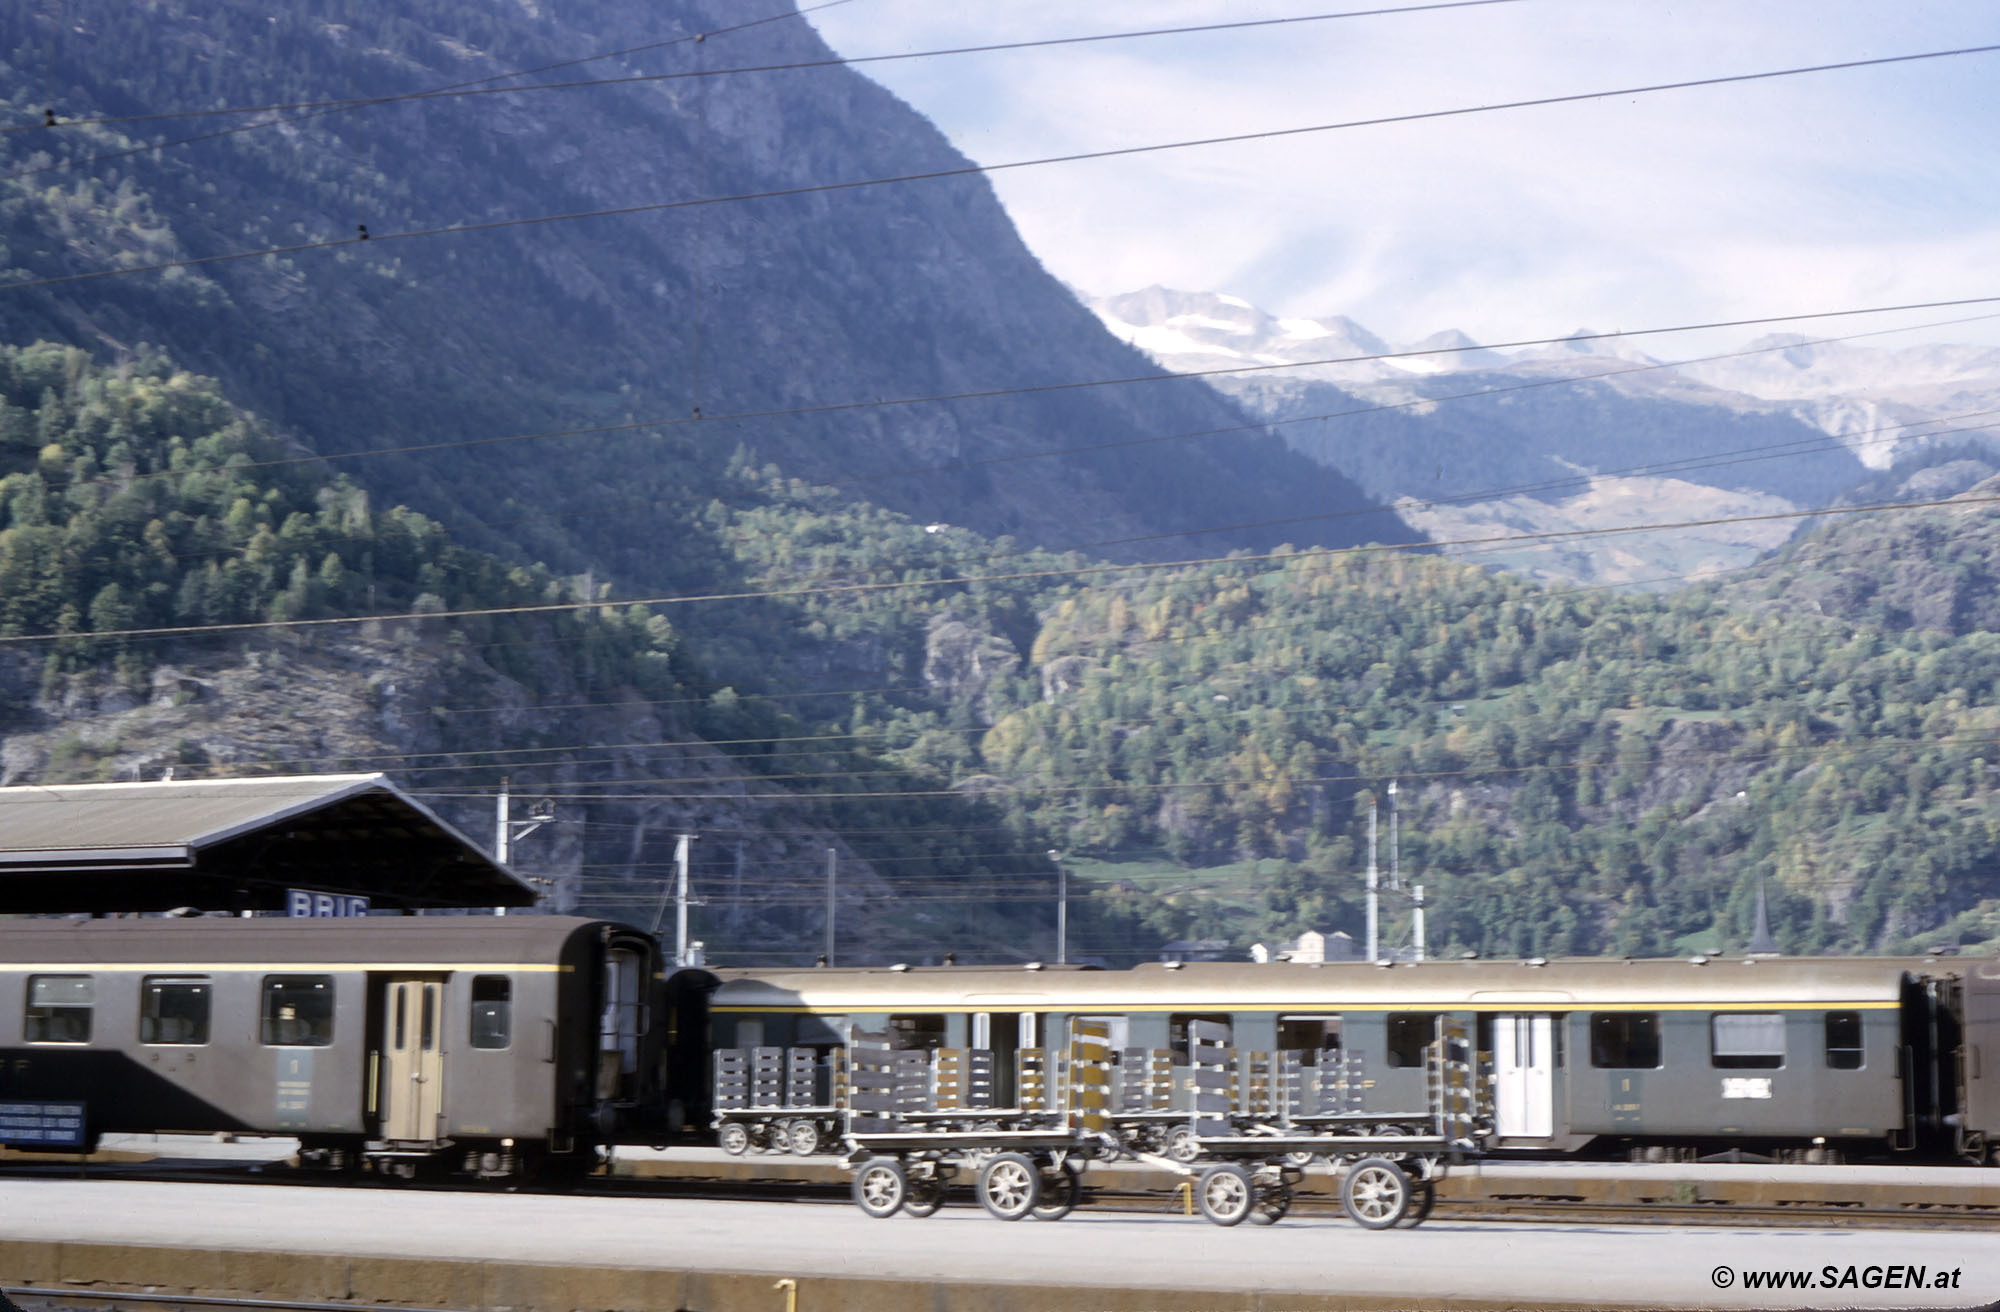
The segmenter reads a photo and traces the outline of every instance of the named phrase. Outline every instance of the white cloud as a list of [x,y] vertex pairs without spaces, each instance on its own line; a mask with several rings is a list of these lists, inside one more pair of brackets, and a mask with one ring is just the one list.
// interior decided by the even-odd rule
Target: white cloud
[[[2000,56],[1987,55],[1358,129],[997,173],[993,182],[1028,242],[1058,276],[1095,295],[1156,283],[1237,293],[1278,314],[1348,315],[1394,339],[1456,326],[1483,338],[1697,320],[1852,304],[2000,292],[2000,144],[1992,134]],[[1599,0],[1529,0],[1481,8],[863,66],[936,121],[967,154],[985,163],[1978,44],[1992,40],[1989,7],[1977,0],[1899,6],[1871,0],[1686,0],[1612,5]],[[1088,8],[1042,0],[963,8],[913,0],[869,0],[812,16],[842,54],[865,54],[1324,11],[1335,0],[1101,0]],[[2000,329],[1961,329],[1956,340],[2000,340]]]

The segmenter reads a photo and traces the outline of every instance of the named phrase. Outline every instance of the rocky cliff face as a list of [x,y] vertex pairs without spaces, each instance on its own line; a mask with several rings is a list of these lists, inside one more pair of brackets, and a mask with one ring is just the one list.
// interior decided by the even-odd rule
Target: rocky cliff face
[[[284,123],[94,165],[87,157],[238,125],[230,118],[5,137],[0,172],[68,165],[12,180],[0,234],[17,279],[349,237],[366,224],[369,244],[0,295],[0,332],[17,341],[41,335],[109,351],[152,341],[321,453],[427,446],[425,453],[351,461],[354,477],[447,520],[470,543],[655,590],[709,582],[696,518],[717,469],[737,448],[906,512],[1057,547],[1328,513],[1347,516],[1195,539],[1196,548],[1412,538],[1338,474],[1287,450],[1200,382],[1170,382],[1058,391],[1031,390],[1155,373],[1037,265],[980,176],[792,193],[967,165],[930,125],[873,82],[837,66],[284,114]],[[0,78],[26,121],[53,105],[64,118],[417,91],[578,60],[525,82],[708,72],[831,57],[797,16],[691,42],[693,33],[742,25],[741,7],[714,0],[599,0],[555,7],[421,0],[366,7],[151,0],[84,16],[57,0],[32,0],[0,14]],[[420,229],[629,208],[621,215],[420,238]],[[1187,555],[1187,540],[1108,547],[1123,555]],[[618,430],[530,441],[490,441],[576,426]],[[875,405],[966,392],[979,399]]]
[[[158,779],[170,769],[186,778],[251,773],[387,772],[475,841],[490,848],[496,831],[493,800],[501,774],[510,774],[520,816],[545,806],[553,818],[515,845],[513,865],[557,909],[653,924],[664,908],[676,834],[705,834],[694,861],[695,933],[722,961],[809,959],[822,943],[822,882],[827,850],[838,853],[843,941],[867,945],[867,958],[924,960],[938,939],[965,939],[929,908],[899,906],[874,868],[806,803],[772,805],[779,790],[744,773],[736,761],[691,736],[664,711],[637,700],[621,704],[561,679],[531,689],[453,643],[441,625],[389,625],[365,634],[178,650],[136,690],[107,671],[44,681],[40,661],[13,649],[0,656],[0,787],[47,779]],[[633,780],[676,780],[664,797],[648,798]],[[590,749],[537,751],[532,745],[585,743]]]

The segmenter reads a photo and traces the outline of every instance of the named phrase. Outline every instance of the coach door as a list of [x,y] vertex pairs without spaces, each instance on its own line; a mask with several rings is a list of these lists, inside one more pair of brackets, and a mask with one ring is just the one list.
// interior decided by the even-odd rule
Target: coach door
[[394,1141],[434,1141],[439,1138],[442,1112],[442,1044],[444,983],[437,979],[392,977],[386,982],[381,1048],[381,1138]]
[[1545,1015],[1496,1015],[1493,1019],[1493,1055],[1495,1086],[1495,1131],[1500,1138],[1546,1138],[1554,1135],[1554,1089],[1555,1073],[1552,1017]]

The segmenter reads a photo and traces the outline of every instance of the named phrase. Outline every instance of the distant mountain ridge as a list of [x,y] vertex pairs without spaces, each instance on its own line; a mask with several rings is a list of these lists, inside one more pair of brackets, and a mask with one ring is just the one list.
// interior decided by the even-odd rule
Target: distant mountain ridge
[[[1349,318],[1278,318],[1237,297],[1154,288],[1092,302],[1107,327],[1173,371],[1196,373],[1274,423],[1294,446],[1344,472],[1442,542],[1785,511],[1830,504],[1874,470],[1970,441],[1951,417],[2000,407],[2000,350],[1943,345],[1891,349],[1789,336],[1765,338],[1734,358],[1672,365],[1626,341],[1581,330],[1570,340],[1500,353],[1450,329],[1409,344],[1390,343]],[[1770,520],[1744,529],[1638,535],[1591,543],[1481,551],[1482,558],[1551,581],[1666,585],[1745,564],[1784,539],[1790,525]]]

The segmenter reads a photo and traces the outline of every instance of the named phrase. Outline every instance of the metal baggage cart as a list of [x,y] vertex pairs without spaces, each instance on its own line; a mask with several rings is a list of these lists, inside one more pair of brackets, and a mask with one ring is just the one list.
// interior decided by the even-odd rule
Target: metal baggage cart
[[1238,1075],[1226,1024],[1190,1021],[1190,1053],[1196,1097],[1188,1128],[1206,1164],[1188,1165],[1157,1156],[1148,1160],[1193,1179],[1193,1200],[1205,1217],[1219,1225],[1272,1224],[1288,1212],[1304,1161],[1323,1156],[1340,1168],[1339,1194],[1348,1217],[1370,1230],[1422,1222],[1434,1204],[1436,1183],[1452,1167],[1478,1155],[1483,1132],[1474,1055],[1462,1021],[1441,1016],[1436,1036],[1426,1051],[1428,1107],[1417,1114],[1339,1110],[1319,1113],[1286,1125],[1243,1115],[1232,1095]]
[[841,1122],[841,1091],[846,1078],[846,1055],[841,1049],[828,1050],[824,1059],[813,1047],[717,1049],[714,1054],[713,1114],[711,1122],[719,1146],[734,1156],[754,1149],[807,1155],[836,1146]]
[[926,1084],[912,1079],[914,1069],[951,1070],[951,1063],[892,1049],[887,1036],[856,1033],[850,1037],[845,1131],[854,1202],[871,1216],[886,1218],[900,1212],[924,1218],[941,1207],[947,1186],[962,1171],[973,1172],[976,1197],[989,1213],[1003,1220],[1060,1219],[1079,1202],[1084,1165],[1118,1150],[1105,1116],[1111,1102],[1108,1027],[1099,1022],[1077,1021],[1072,1024],[1067,1071],[1059,1106],[1052,1104],[1045,1081],[1025,1077],[1019,1084],[1022,1106],[1002,1109],[978,1105],[976,1077],[982,1056],[990,1073],[991,1052],[966,1050],[963,1086],[934,1078]]

